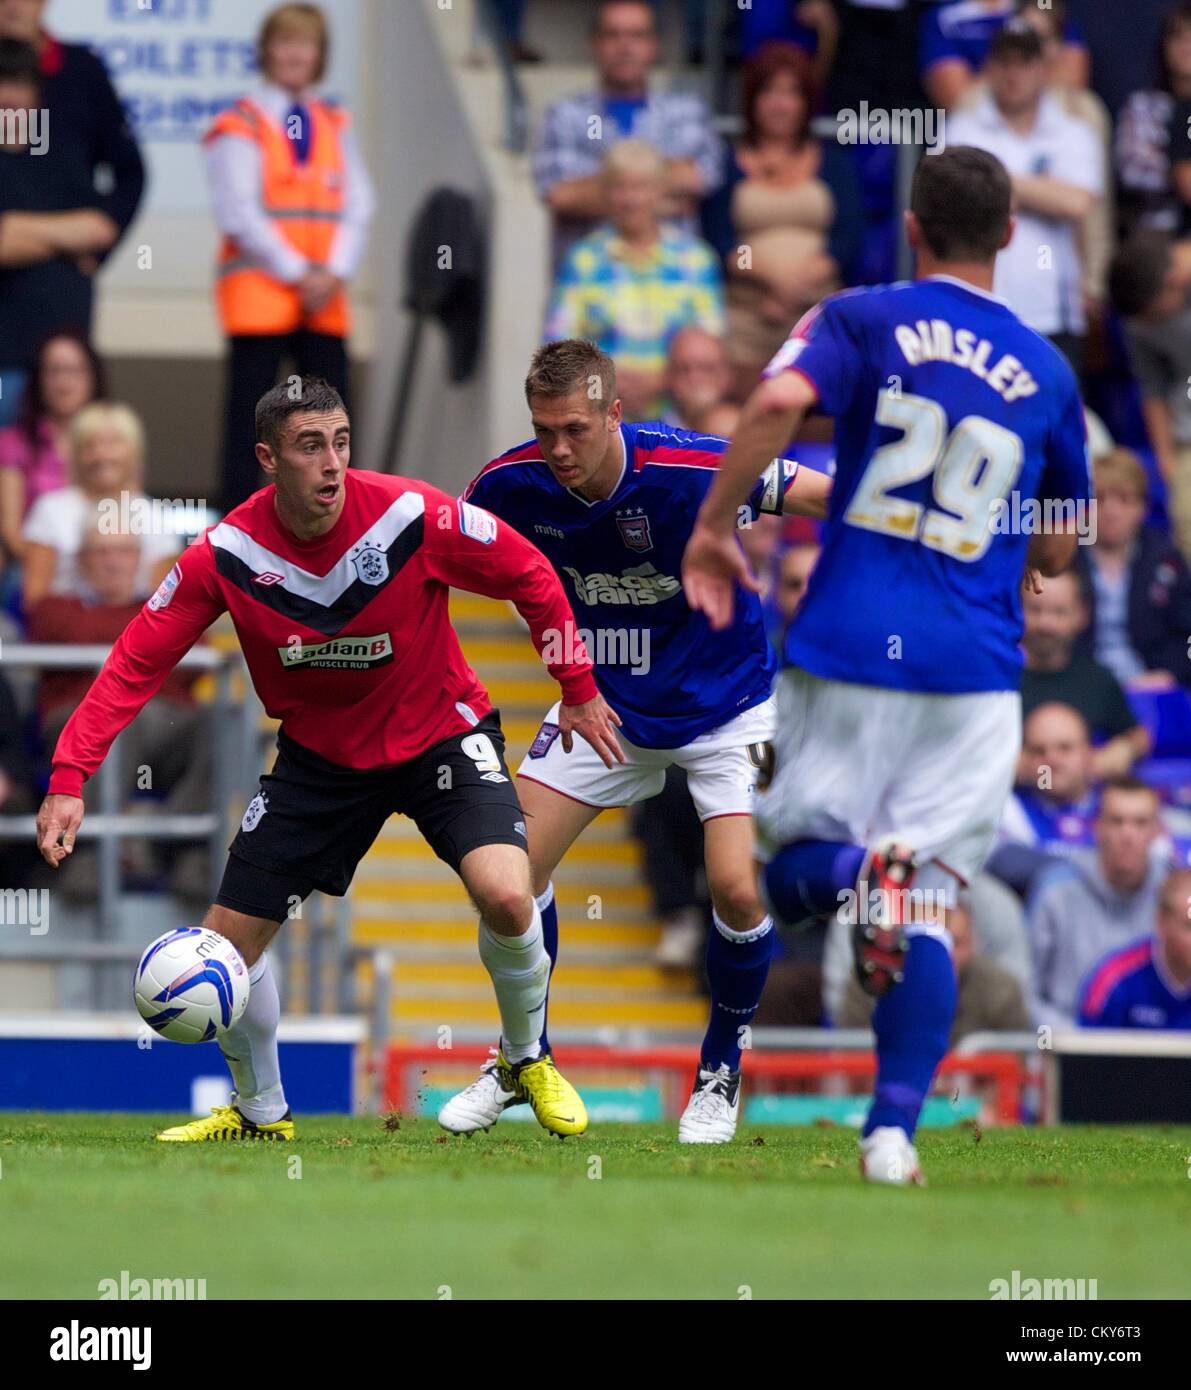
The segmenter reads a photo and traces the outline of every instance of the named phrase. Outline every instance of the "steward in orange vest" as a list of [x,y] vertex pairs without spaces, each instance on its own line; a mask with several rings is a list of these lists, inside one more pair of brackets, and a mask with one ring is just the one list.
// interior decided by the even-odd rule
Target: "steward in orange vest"
[[[294,141],[252,100],[244,97],[218,116],[204,138],[204,144],[228,135],[251,140],[261,148],[262,206],[281,236],[315,268],[325,268],[342,218],[344,205],[344,166],[341,138],[349,123],[347,112],[322,100],[307,101],[311,128],[309,155],[304,163],[297,158]],[[301,329],[345,338],[350,330],[350,310],[346,291],[342,289],[319,312],[308,315],[303,309],[297,287],[286,284],[248,260],[233,237],[224,236],[220,255],[216,299],[226,335],[286,335]]]

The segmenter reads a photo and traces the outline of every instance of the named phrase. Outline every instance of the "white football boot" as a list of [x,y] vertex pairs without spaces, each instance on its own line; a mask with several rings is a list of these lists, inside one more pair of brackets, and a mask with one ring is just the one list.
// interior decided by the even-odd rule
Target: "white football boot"
[[866,1181],[894,1185],[925,1185],[925,1180],[920,1168],[916,1150],[903,1130],[895,1126],[881,1126],[860,1141],[860,1163],[862,1176]]
[[741,1075],[739,1071],[731,1072],[725,1063],[713,1071],[699,1066],[691,1097],[680,1119],[678,1137],[679,1143],[693,1143],[710,1144],[730,1142],[735,1136],[740,1105]]
[[482,1065],[478,1079],[444,1103],[438,1114],[438,1124],[451,1133],[468,1135],[477,1130],[489,1130],[509,1106],[518,1102],[516,1093],[503,1088],[499,1079],[497,1049],[490,1049],[490,1058]]

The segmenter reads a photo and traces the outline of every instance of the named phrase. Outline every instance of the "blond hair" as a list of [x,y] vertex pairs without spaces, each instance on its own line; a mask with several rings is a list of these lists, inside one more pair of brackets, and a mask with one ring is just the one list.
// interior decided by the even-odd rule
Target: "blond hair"
[[266,56],[269,44],[278,37],[295,35],[314,38],[319,46],[320,54],[313,81],[317,83],[323,79],[329,54],[330,35],[326,17],[317,5],[306,3],[286,3],[271,11],[263,21],[258,37],[257,46],[258,63],[262,73],[267,74]]
[[1149,501],[1149,478],[1143,463],[1137,454],[1126,448],[1116,447],[1096,460],[1094,464],[1094,474],[1095,490],[1098,494],[1110,488],[1119,489],[1130,493],[1141,502]]
[[139,488],[142,484],[145,447],[144,428],[136,412],[127,404],[116,402],[94,402],[82,408],[74,417],[69,428],[68,450],[72,481],[77,485],[79,481],[78,460],[90,439],[101,430],[113,429],[128,446],[131,458],[129,485]]
[[605,179],[611,179],[622,173],[642,173],[661,182],[665,176],[665,160],[656,147],[646,141],[635,139],[625,139],[615,143],[605,158],[603,172]]
[[525,383],[525,394],[528,403],[534,398],[560,399],[581,388],[585,390],[588,399],[598,402],[602,414],[606,414],[616,396],[615,368],[612,359],[595,344],[586,340],[570,339],[546,343],[535,352]]

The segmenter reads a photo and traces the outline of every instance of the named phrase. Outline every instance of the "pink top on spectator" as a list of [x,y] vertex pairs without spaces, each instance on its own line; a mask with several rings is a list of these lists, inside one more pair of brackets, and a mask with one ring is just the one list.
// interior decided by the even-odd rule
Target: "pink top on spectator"
[[31,446],[28,436],[22,427],[12,426],[0,430],[0,468],[14,468],[23,475],[25,482],[25,514],[42,494],[67,486],[68,470],[66,462],[55,448],[51,423],[44,419],[38,422],[38,441],[36,447]]

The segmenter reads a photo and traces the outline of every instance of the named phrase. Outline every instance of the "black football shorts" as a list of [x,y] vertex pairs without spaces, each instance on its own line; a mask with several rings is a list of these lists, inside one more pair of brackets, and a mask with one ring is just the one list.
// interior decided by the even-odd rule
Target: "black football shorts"
[[438,742],[413,759],[394,768],[361,771],[334,765],[280,733],[275,767],[261,778],[260,790],[247,809],[234,839],[216,903],[236,911],[280,922],[314,889],[336,896],[345,895],[357,866],[390,815],[402,814],[412,818],[436,855],[456,870],[469,850],[488,844],[526,845],[525,819],[504,756],[505,744],[497,711],[490,712],[476,726]]

